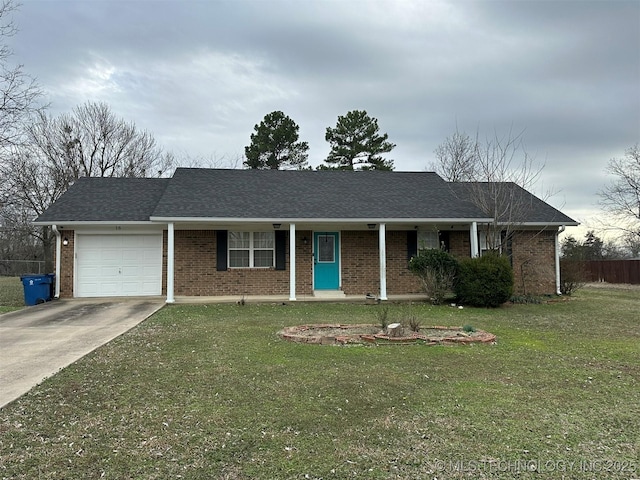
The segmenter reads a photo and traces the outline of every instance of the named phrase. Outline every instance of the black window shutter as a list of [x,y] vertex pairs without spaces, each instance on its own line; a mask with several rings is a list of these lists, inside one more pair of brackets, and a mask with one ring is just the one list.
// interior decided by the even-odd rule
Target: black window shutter
[[286,245],[287,231],[275,231],[275,270],[286,270]]
[[411,260],[411,258],[417,255],[418,251],[418,238],[416,230],[407,231],[407,260]]
[[449,252],[450,250],[450,232],[448,231],[440,231],[439,234],[439,239],[441,248],[442,248],[444,243],[444,251]]
[[513,263],[512,240],[512,234],[507,235],[507,231],[501,231],[501,237],[502,253],[507,255],[509,259],[511,265],[513,268]]
[[216,236],[217,240],[216,249],[217,262],[216,267],[217,271],[227,271],[227,256],[228,238],[228,234],[227,230],[216,230]]

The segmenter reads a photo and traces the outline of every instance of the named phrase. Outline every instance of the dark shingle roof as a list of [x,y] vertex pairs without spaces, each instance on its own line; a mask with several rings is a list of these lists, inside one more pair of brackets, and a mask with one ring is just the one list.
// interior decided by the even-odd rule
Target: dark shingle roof
[[57,222],[86,221],[90,222],[113,221],[149,221],[149,218],[160,199],[170,179],[144,178],[111,178],[85,177],[78,180],[52,205],[41,215],[37,218],[35,222]]
[[[201,218],[258,219],[432,219],[482,219],[491,217],[471,202],[472,184],[448,183],[432,172],[227,170],[179,168],[171,179],[105,178],[81,178],[67,192],[35,221],[40,223],[149,221],[150,217],[157,219]],[[521,221],[534,223],[575,224],[573,220],[523,189],[511,183],[512,192],[528,206]]]
[[471,218],[484,217],[472,203],[461,201],[452,201],[448,183],[433,172],[337,171],[221,170],[177,169],[152,217],[170,218],[181,217],[212,218],[282,218],[314,218],[337,219],[366,218]]
[[[474,204],[490,204],[495,199],[496,210],[499,221],[507,223],[536,223],[559,224],[575,224],[575,221],[555,208],[513,182],[504,182],[491,184],[484,182],[461,182],[459,183],[450,183],[450,187],[455,196],[462,199],[475,199]],[[487,211],[485,216],[493,217],[493,214]]]

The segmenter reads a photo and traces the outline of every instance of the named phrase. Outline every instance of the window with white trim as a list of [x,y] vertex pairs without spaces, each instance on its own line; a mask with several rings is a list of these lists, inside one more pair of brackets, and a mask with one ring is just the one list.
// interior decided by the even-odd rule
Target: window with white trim
[[269,268],[274,266],[275,262],[275,237],[274,232],[236,232],[228,231],[228,250],[229,260],[228,264],[230,268]]
[[479,230],[479,250],[481,256],[485,254],[489,251],[496,251],[501,252],[501,244],[500,233],[492,230]]
[[440,248],[439,235],[437,230],[418,230],[417,238],[418,242],[418,250],[432,249],[436,249]]

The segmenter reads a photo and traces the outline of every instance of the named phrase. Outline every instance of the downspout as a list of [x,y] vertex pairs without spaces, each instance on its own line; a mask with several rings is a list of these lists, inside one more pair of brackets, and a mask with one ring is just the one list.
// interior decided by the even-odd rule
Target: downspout
[[559,227],[559,228],[555,235],[555,264],[556,286],[556,294],[561,296],[561,283],[560,260],[560,248],[559,235],[565,231],[566,227],[563,225]]
[[60,285],[61,263],[61,235],[58,230],[56,225],[52,225],[52,230],[56,238],[55,257],[55,275],[54,282],[55,280],[54,298],[58,299],[60,295]]

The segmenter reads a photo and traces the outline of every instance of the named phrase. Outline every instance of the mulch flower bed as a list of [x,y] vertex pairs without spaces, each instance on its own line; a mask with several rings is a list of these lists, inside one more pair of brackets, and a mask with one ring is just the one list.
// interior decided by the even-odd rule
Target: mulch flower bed
[[417,333],[407,328],[403,328],[403,333],[398,336],[390,336],[377,325],[363,324],[350,325],[346,324],[317,324],[315,325],[302,325],[285,328],[277,333],[284,340],[301,343],[331,345],[358,344],[373,344],[378,345],[391,344],[395,345],[402,344],[418,344],[431,345],[483,343],[495,343],[496,335],[480,330],[469,332],[465,331],[460,327],[434,326],[420,328]]

